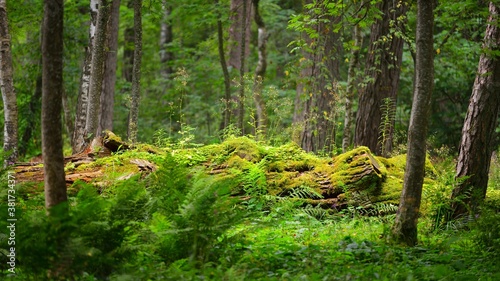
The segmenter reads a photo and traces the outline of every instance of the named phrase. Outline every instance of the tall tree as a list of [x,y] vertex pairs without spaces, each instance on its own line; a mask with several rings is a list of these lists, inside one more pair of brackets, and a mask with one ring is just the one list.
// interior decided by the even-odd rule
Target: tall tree
[[4,151],[11,151],[10,155],[6,160],[7,165],[11,164],[16,161],[18,152],[17,150],[18,136],[18,114],[16,96],[13,80],[13,73],[11,47],[11,41],[8,26],[8,22],[6,0],[0,0],[0,89],[2,93],[4,108],[4,143],[3,147]]
[[482,48],[483,52],[480,59],[471,97],[463,127],[456,170],[456,178],[465,178],[454,189],[452,195],[452,217],[456,218],[469,212],[474,213],[485,198],[487,187],[491,156],[494,149],[494,138],[500,106],[500,61],[499,57],[500,45],[500,28],[499,23],[500,5],[490,2],[489,9],[490,14]]
[[134,0],[133,6],[134,10],[134,51],[133,70],[132,83],[131,104],[128,123],[128,139],[133,143],[137,141],[138,121],[139,102],[141,87],[140,89],[141,70],[142,48],[142,17],[141,13],[142,7],[142,0]]
[[100,104],[101,106],[99,117],[99,124],[98,133],[107,130],[112,130],[113,128],[114,97],[115,91],[117,63],[118,42],[119,22],[119,16],[120,0],[113,0],[111,4],[110,17],[108,23],[107,30],[106,58],[105,60],[103,85]]
[[267,115],[265,102],[262,96],[263,82],[264,77],[267,67],[267,33],[265,24],[263,19],[260,14],[259,9],[259,0],[252,0],[254,11],[254,18],[258,28],[258,47],[258,62],[255,71],[254,83],[253,88],[253,95],[254,101],[256,108],[256,130],[255,135],[257,136],[262,135],[264,138],[266,134],[267,120]]
[[169,50],[169,44],[173,42],[172,22],[171,17],[172,7],[168,0],[162,0],[163,19],[162,19],[160,31],[160,55],[161,69],[161,73],[164,78],[169,78],[173,72],[171,64],[173,59],[173,52]]
[[78,95],[77,106],[75,116],[75,122],[71,144],[72,144],[72,150],[73,154],[81,152],[86,147],[86,139],[85,128],[87,121],[87,114],[89,103],[89,93],[92,64],[92,56],[97,20],[99,4],[99,0],[90,0],[90,13],[89,36],[88,45],[85,50],[85,57],[83,65],[83,69],[80,81],[80,87]]
[[354,44],[351,48],[351,56],[349,64],[347,85],[345,101],[345,109],[344,126],[342,146],[343,152],[346,152],[351,144],[352,140],[352,133],[353,121],[354,117],[352,107],[353,101],[355,97],[356,88],[355,86],[357,79],[356,75],[356,71],[359,66],[360,49],[362,44],[362,39],[361,28],[358,22],[357,24],[354,25],[353,35],[353,39]]
[[42,141],[42,150],[44,167],[45,193],[45,204],[50,213],[51,208],[63,202],[67,201],[67,195],[65,179],[63,149],[61,111],[62,105],[63,81],[63,0],[44,0],[44,17],[42,29]]
[[226,62],[226,58],[225,54],[223,30],[221,10],[220,5],[218,0],[213,0],[216,6],[217,12],[217,28],[218,46],[219,60],[223,72],[224,82],[224,108],[222,124],[221,129],[227,128],[231,121],[231,94],[230,77],[227,63]]
[[90,144],[91,140],[99,136],[100,132],[98,132],[98,124],[101,105],[101,96],[104,78],[105,44],[107,36],[107,23],[108,25],[110,7],[109,0],[100,0],[99,4],[95,37],[92,51],[91,70],[91,74],[89,88],[87,113],[85,131],[85,147]]
[[422,0],[418,0],[417,5],[416,54],[415,84],[408,136],[408,148],[403,190],[401,195],[400,204],[392,230],[392,235],[391,239],[412,246],[417,243],[417,225],[421,200],[426,154],[426,139],[428,128],[431,95],[433,90],[434,82],[434,51],[433,44],[434,8],[434,1]]
[[[341,51],[340,36],[334,29],[340,22],[339,10],[332,15],[325,12],[326,6],[322,3],[316,3],[314,7],[306,11],[311,20],[305,22],[304,37],[302,68],[300,74],[300,81],[297,85],[297,90],[295,104],[294,123],[302,128],[300,138],[301,147],[305,150],[317,152],[321,150],[330,151],[333,143],[335,106],[335,85],[340,79],[340,55]],[[308,1],[309,5],[314,1]]]
[[381,107],[384,99],[390,98],[395,105],[398,88],[404,40],[397,32],[405,22],[404,17],[408,8],[408,4],[404,1],[383,0],[376,5],[382,16],[374,22],[371,28],[370,42],[366,64],[366,68],[365,75],[368,80],[366,86],[361,92],[359,98],[359,104],[356,121],[355,138],[355,145],[361,145],[369,147],[371,151],[379,155],[383,152],[390,152],[392,149],[392,139],[393,129],[390,133],[384,144],[380,143],[379,139],[382,115]]

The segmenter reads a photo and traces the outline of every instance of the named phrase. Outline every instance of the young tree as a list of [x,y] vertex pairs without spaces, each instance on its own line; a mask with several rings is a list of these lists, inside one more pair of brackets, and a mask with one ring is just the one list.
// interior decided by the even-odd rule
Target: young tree
[[10,33],[9,35],[6,1],[7,0],[0,0],[0,89],[2,93],[4,108],[4,143],[3,147],[4,151],[11,151],[10,155],[6,160],[6,165],[13,164],[17,158],[18,128],[18,114],[16,96],[13,80],[13,74]]
[[217,32],[218,44],[219,60],[223,72],[224,80],[224,105],[223,120],[222,124],[221,129],[227,128],[231,121],[231,98],[230,77],[227,63],[226,62],[224,44],[223,32],[223,28],[220,9],[220,5],[218,0],[213,0],[216,6],[217,12]]
[[99,127],[97,131],[101,132],[105,130],[113,130],[113,124],[114,100],[116,77],[118,44],[119,22],[119,16],[120,0],[112,0],[111,7],[110,16],[107,28],[107,45],[106,49],[103,86],[102,91],[100,104],[101,106],[99,117]]
[[365,88],[360,92],[356,122],[355,136],[354,145],[361,145],[369,147],[371,151],[379,155],[383,152],[390,152],[392,149],[392,129],[389,133],[389,135],[384,144],[379,142],[380,129],[382,114],[381,106],[384,99],[389,97],[395,105],[398,88],[404,40],[397,32],[405,22],[404,17],[408,8],[408,4],[403,1],[384,0],[378,3],[377,7],[382,14],[381,18],[377,19],[371,27],[370,43],[367,57],[365,75],[368,80]]
[[254,11],[254,18],[258,28],[258,63],[255,72],[253,91],[254,102],[256,107],[256,130],[255,135],[257,136],[262,135],[264,138],[266,134],[267,120],[267,115],[265,102],[262,96],[263,80],[267,67],[267,50],[266,52],[267,36],[266,27],[262,17],[261,16],[259,10],[259,0],[252,0]]
[[78,95],[77,105],[75,117],[75,122],[72,139],[72,150],[73,154],[78,153],[85,149],[86,143],[85,127],[87,122],[87,114],[89,103],[89,93],[92,64],[92,55],[97,21],[99,0],[90,0],[90,17],[89,38],[88,45],[85,50],[85,57],[83,65],[83,69],[80,82],[80,87]]
[[401,195],[400,204],[392,230],[391,239],[412,246],[417,243],[417,225],[421,200],[426,154],[426,139],[428,127],[430,100],[434,84],[434,65],[433,61],[434,55],[433,40],[434,12],[433,1],[423,0],[418,0],[417,5],[416,54],[415,84],[408,136],[408,151],[407,156],[403,190]]
[[476,213],[478,207],[483,201],[486,195],[490,162],[494,146],[494,138],[500,106],[500,61],[499,57],[500,45],[500,28],[499,24],[500,5],[490,2],[489,7],[490,14],[482,48],[483,52],[480,59],[472,93],[462,131],[462,138],[460,143],[458,160],[456,168],[456,178],[465,178],[454,189],[452,195],[452,217],[456,218],[469,212]]
[[63,79],[63,0],[44,0],[44,17],[42,29],[42,136],[42,150],[44,167],[45,191],[45,203],[49,213],[51,208],[63,202],[67,201],[67,195],[65,179],[62,134],[61,109],[62,105]]
[[303,60],[301,58],[302,68],[300,74],[300,80],[297,84],[297,92],[295,102],[294,124],[301,128],[300,145],[304,150],[316,152],[322,150],[330,151],[333,140],[335,105],[335,83],[340,80],[340,55],[341,51],[340,36],[334,29],[340,22],[340,11],[336,11],[331,14],[326,12],[327,8],[324,3],[317,3],[313,1],[308,1],[310,8],[303,23],[300,23],[305,38],[302,47]]
[[134,8],[134,53],[133,70],[132,83],[131,104],[128,123],[128,139],[133,143],[137,141],[139,103],[140,95],[141,87],[140,89],[141,69],[142,47],[142,17],[141,13],[142,7],[142,0],[134,0],[133,6]]
[[362,39],[361,28],[358,23],[354,25],[353,36],[354,45],[351,48],[351,58],[349,63],[347,87],[346,92],[345,103],[345,107],[344,128],[343,135],[342,148],[343,152],[346,152],[352,141],[352,134],[353,120],[354,118],[352,106],[355,95],[356,89],[355,85],[357,80],[356,71],[359,66],[360,49],[362,44]]
[[85,131],[85,147],[87,147],[93,139],[99,136],[98,125],[101,103],[100,104],[104,77],[105,48],[105,44],[107,36],[107,23],[108,25],[110,7],[109,0],[100,0],[99,4],[95,37],[92,51],[91,70],[88,99],[88,104]]
[[172,22],[171,16],[172,8],[170,3],[166,0],[162,0],[163,18],[161,22],[160,35],[160,53],[161,73],[162,77],[166,79],[170,77],[173,72],[171,65],[173,58],[173,53],[169,49],[168,45],[173,41]]

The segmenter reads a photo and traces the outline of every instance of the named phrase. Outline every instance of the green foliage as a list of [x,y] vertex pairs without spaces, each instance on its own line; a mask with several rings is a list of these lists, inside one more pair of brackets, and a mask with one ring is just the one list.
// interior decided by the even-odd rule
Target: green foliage
[[382,100],[381,111],[381,120],[379,130],[379,137],[378,141],[381,148],[381,155],[387,156],[386,146],[388,141],[392,141],[393,128],[395,120],[396,112],[395,102],[389,97]]

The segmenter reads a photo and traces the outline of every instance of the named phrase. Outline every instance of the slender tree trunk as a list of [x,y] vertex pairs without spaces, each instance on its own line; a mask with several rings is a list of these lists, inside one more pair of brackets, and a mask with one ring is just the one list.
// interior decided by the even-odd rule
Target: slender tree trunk
[[[36,131],[40,131],[38,120],[40,120],[41,112],[42,104],[41,106],[42,94],[42,74],[40,71],[37,76],[35,84],[35,88],[31,97],[28,104],[28,109],[29,115],[25,117],[29,122],[22,134],[19,146],[19,155],[25,156],[30,146],[40,147],[41,144],[35,140],[34,141],[33,134]],[[39,64],[41,65],[41,59]]]
[[[244,120],[245,110],[244,106],[245,102],[245,81],[244,77],[245,71],[245,59],[246,47],[248,43],[246,36],[241,36],[240,49],[240,57],[241,59],[239,67],[239,89],[238,112],[238,126],[241,131],[241,135],[245,135],[245,127]],[[247,4],[248,0],[243,0],[243,4],[242,23],[240,32],[242,35],[246,33],[247,13]]]
[[255,136],[261,135],[265,139],[267,128],[267,124],[268,120],[267,115],[265,102],[262,96],[263,82],[264,76],[266,72],[267,66],[267,54],[266,50],[267,40],[267,33],[265,24],[259,12],[259,0],[252,0],[254,11],[254,18],[258,28],[258,63],[255,72],[254,82],[253,89],[253,95],[256,108],[256,116],[257,120]]
[[74,127],[73,129],[74,122],[72,119],[72,114],[69,106],[68,99],[67,95],[65,91],[63,91],[62,98],[62,104],[64,120],[64,126],[68,135],[69,137],[70,135],[70,143],[72,140],[71,136],[73,135]]
[[217,22],[218,44],[219,59],[223,73],[224,79],[224,104],[223,121],[223,125],[221,129],[224,129],[228,127],[231,121],[231,98],[230,77],[225,56],[224,42],[223,33],[223,29],[220,10],[219,4],[219,0],[214,0],[216,6],[218,18]]
[[452,217],[457,218],[468,213],[476,213],[486,194],[488,181],[488,177],[492,153],[495,147],[494,138],[500,107],[500,60],[498,54],[500,50],[500,28],[498,24],[500,12],[500,5],[490,2],[489,7],[490,15],[484,39],[483,48],[469,105],[462,132],[462,137],[459,149],[459,155],[456,170],[456,179],[466,177],[454,189],[452,195]]
[[99,127],[97,131],[98,136],[105,130],[112,130],[113,128],[114,96],[115,92],[117,61],[118,43],[119,19],[119,14],[120,0],[113,0],[111,4],[111,10],[108,24],[106,56],[104,71],[103,87],[101,97],[101,108],[99,118]]
[[96,33],[93,48],[92,57],[91,76],[89,88],[89,95],[88,106],[85,130],[86,146],[88,146],[94,138],[98,137],[97,133],[99,121],[101,95],[102,91],[104,75],[105,49],[105,45],[107,34],[107,26],[109,17],[110,5],[108,0],[101,0],[100,2],[97,20]]
[[403,191],[401,195],[400,204],[392,230],[392,239],[406,244],[413,247],[417,242],[417,228],[424,175],[425,162],[426,158],[426,139],[428,128],[431,95],[433,90],[434,82],[434,67],[433,28],[434,22],[433,1],[423,0],[418,0],[417,5],[418,9],[417,18],[416,41],[416,62],[415,91],[413,96],[413,100],[408,137],[408,149]]
[[383,14],[381,19],[376,20],[371,29],[370,43],[366,65],[366,69],[365,76],[369,78],[366,88],[361,91],[359,98],[359,106],[357,114],[355,134],[355,145],[361,145],[369,147],[371,151],[376,154],[381,155],[383,151],[389,153],[392,149],[392,139],[393,131],[392,129],[384,144],[379,142],[382,114],[381,110],[382,102],[385,98],[390,98],[395,104],[398,90],[401,63],[404,40],[393,30],[405,23],[404,16],[408,8],[408,4],[403,1],[384,0],[377,5]]
[[171,6],[167,0],[162,0],[163,18],[161,23],[160,36],[160,53],[161,73],[162,77],[166,79],[170,77],[173,72],[172,68],[170,64],[172,62],[174,54],[170,51],[168,46],[173,40],[172,25],[171,18]]
[[343,139],[342,146],[343,152],[346,152],[351,144],[352,140],[352,133],[353,121],[354,117],[352,107],[353,101],[355,97],[355,92],[357,91],[355,86],[357,78],[356,75],[356,71],[359,66],[359,61],[360,49],[362,45],[362,37],[361,30],[359,24],[356,24],[354,27],[353,37],[354,41],[351,51],[351,59],[349,64],[348,75],[348,83],[346,91],[345,104],[345,113],[344,124]]
[[[127,26],[124,31],[124,45],[123,58],[122,75],[126,82],[132,83],[133,70],[134,52],[134,29],[127,24]],[[131,9],[133,8],[133,0],[127,0],[127,7]]]
[[50,213],[51,208],[63,202],[67,201],[64,166],[61,115],[61,109],[63,89],[63,0],[44,0],[44,18],[42,32],[42,143],[42,150],[44,166],[45,190],[45,204]]
[[2,93],[4,108],[4,143],[3,147],[4,151],[11,151],[10,155],[6,160],[5,164],[8,165],[13,164],[16,160],[18,156],[18,151],[17,147],[18,139],[18,115],[16,95],[13,80],[13,73],[11,47],[11,43],[8,24],[6,0],[0,0],[0,89]]
[[128,124],[128,138],[130,142],[134,143],[137,141],[138,121],[139,102],[141,87],[140,89],[141,69],[142,47],[142,17],[141,13],[142,7],[142,0],[134,0],[134,41],[135,45],[134,54],[133,71],[132,84],[131,105]]
[[81,77],[80,86],[77,102],[77,106],[75,116],[75,124],[71,143],[72,145],[72,150],[73,154],[81,152],[86,147],[86,139],[85,128],[87,121],[87,116],[89,97],[89,93],[92,64],[92,55],[97,21],[99,0],[90,0],[90,15],[89,38],[88,45],[85,50],[85,57],[83,65],[83,69]]

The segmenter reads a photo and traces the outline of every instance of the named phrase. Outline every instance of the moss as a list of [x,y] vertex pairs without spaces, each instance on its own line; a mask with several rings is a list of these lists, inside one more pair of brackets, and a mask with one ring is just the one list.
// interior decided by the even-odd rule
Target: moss
[[498,212],[499,210],[500,212],[500,190],[498,190],[488,189],[486,196],[486,198],[484,204],[486,208],[491,209]]

